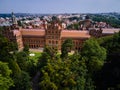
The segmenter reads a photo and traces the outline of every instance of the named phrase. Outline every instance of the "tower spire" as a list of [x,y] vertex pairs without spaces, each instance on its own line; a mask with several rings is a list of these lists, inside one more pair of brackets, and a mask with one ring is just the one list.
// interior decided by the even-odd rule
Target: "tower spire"
[[17,25],[17,21],[15,16],[13,12],[12,13],[12,25],[16,26]]

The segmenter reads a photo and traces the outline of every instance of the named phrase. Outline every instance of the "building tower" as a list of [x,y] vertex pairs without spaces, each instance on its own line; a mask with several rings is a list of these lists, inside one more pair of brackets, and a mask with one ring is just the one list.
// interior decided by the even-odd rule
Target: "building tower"
[[84,24],[84,28],[87,30],[89,30],[89,29],[91,26],[92,21],[88,15],[85,16]]
[[12,16],[11,14],[12,18],[11,16],[12,20],[12,24],[13,25],[4,27],[4,29],[2,33],[6,38],[8,38],[9,41],[12,42],[17,45],[17,48],[19,51],[23,49],[23,45],[22,36],[21,32],[17,26],[17,22],[16,18],[12,12]]
[[60,23],[56,22],[52,22],[52,23],[48,25],[46,30],[45,31],[45,45],[50,46],[50,47],[55,48],[59,50],[61,49],[61,28],[62,30]]
[[18,25],[17,20],[13,12],[12,13],[12,18],[11,16],[12,20],[12,24],[13,28],[16,28]]

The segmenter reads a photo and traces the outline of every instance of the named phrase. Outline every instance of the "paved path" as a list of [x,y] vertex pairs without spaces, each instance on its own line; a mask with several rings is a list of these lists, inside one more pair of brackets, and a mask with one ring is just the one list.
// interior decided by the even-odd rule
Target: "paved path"
[[40,72],[38,71],[32,81],[32,90],[39,90],[39,84]]

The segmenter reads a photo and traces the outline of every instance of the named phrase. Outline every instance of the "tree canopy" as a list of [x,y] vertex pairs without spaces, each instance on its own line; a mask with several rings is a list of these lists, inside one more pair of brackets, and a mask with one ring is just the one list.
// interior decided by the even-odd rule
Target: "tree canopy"
[[68,51],[69,53],[72,49],[73,48],[73,44],[72,39],[66,39],[63,43],[61,49],[61,54],[62,52],[61,57],[62,58],[67,58],[68,56]]
[[0,61],[0,90],[8,90],[10,86],[13,86],[14,84],[14,83],[11,77],[10,76],[10,75],[12,72],[9,68],[7,64],[8,63],[4,63]]

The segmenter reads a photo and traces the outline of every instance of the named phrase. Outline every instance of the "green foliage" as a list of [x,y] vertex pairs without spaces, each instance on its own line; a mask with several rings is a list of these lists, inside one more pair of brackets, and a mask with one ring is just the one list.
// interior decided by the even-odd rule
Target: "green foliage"
[[[21,69],[24,70],[28,71],[27,70],[28,63],[26,62],[29,60],[28,55],[28,53],[24,52],[16,52],[16,50],[12,47],[14,47],[14,43],[9,42],[6,38],[0,35],[0,52],[1,50],[0,57],[0,90],[8,90],[9,87],[10,87],[10,89],[13,90],[30,90],[31,86],[30,88],[30,78],[28,74],[29,73],[27,73],[23,71],[21,73]],[[9,63],[8,64],[8,65],[1,62],[1,61]],[[15,85],[14,87],[13,85],[13,80],[14,81],[14,85]],[[10,78],[10,73],[11,75],[12,78]],[[9,69],[8,67],[9,65]],[[12,71],[12,75],[11,73]],[[12,86],[12,87],[9,86]]]
[[55,89],[56,90],[67,90],[65,89],[69,90],[71,86],[72,88],[76,83],[74,80],[74,76],[71,71],[70,68],[70,61],[54,60],[48,60],[47,65],[45,66],[41,69],[42,73],[43,76],[42,76],[40,84],[40,88],[43,90],[48,90],[48,88],[51,90]]
[[97,39],[97,41],[101,46],[106,47],[107,45],[106,46],[107,42],[111,42],[111,40],[113,37],[113,35],[110,36],[108,36],[102,37]]
[[108,48],[109,48],[108,51],[108,53],[114,55],[112,54],[116,55],[114,54],[119,54],[120,50],[120,32],[116,34],[114,34],[114,35],[111,42],[108,44],[110,44]]
[[68,30],[79,30],[80,28],[79,23],[74,23],[76,24],[72,24],[68,26],[67,27]]
[[54,49],[48,46],[47,45],[44,49],[43,54],[42,52],[40,59],[39,57],[38,66],[40,68],[46,65],[48,60],[53,60],[57,59],[58,55],[57,57],[57,49]]
[[87,73],[85,72],[87,72],[86,63],[85,65],[85,60],[81,60],[80,58],[81,58],[80,54],[77,52],[75,52],[70,59],[71,59],[71,66],[70,67],[73,74],[74,72],[76,84],[74,88],[72,89],[75,90],[84,90],[85,89],[85,85],[86,79],[85,78]]
[[104,62],[105,58],[106,60],[106,50],[102,47],[100,47],[100,46],[96,40],[94,39],[90,39],[86,41],[83,46],[82,51],[81,53],[83,58],[85,58],[86,62],[89,72],[91,72],[91,73],[95,71],[100,70],[100,68],[103,66]]
[[21,72],[21,70],[18,64],[14,59],[10,59],[8,63],[10,64],[8,64],[13,73],[12,72],[13,77],[15,75],[19,75]]
[[120,51],[120,32],[115,34],[113,35],[114,36],[101,38],[97,41],[100,41],[101,46],[102,46],[107,49],[107,56],[108,58],[107,59],[108,61],[116,58],[117,59],[119,59],[120,53],[119,55]]
[[63,42],[61,50],[62,55],[61,53],[61,58],[67,58],[68,56],[68,52],[70,52],[73,46],[73,44],[72,39],[67,39]]
[[8,90],[10,86],[11,86],[15,85],[13,83],[12,77],[11,79],[10,75],[12,72],[9,68],[7,64],[0,61],[0,90]]
[[12,90],[30,90],[31,86],[30,82],[30,78],[28,74],[29,73],[27,73],[23,71],[18,75],[13,77],[15,78],[13,79],[15,83],[15,86],[10,89]]
[[91,19],[94,21],[102,22],[100,21],[105,22],[109,24],[113,27],[118,28],[120,28],[120,20],[116,19],[117,18],[110,16],[112,17],[109,17],[98,15],[93,16],[95,15],[91,16]]
[[7,55],[9,58],[9,54],[10,50],[9,52],[10,47],[9,49],[9,43],[7,39],[5,37],[1,36],[0,37],[0,53],[1,51],[0,56],[0,60],[6,60],[4,59]]
[[96,73],[100,71],[102,68],[104,64],[104,60],[106,59],[106,50],[102,47],[100,46],[96,40],[97,39],[92,39],[94,38],[90,39],[86,41],[85,42],[82,49],[81,53],[82,57],[82,60],[85,60],[85,62],[87,70],[87,74],[85,78],[86,79],[85,86],[85,90],[94,90],[95,86],[94,85],[94,81],[95,83],[94,78],[96,77]]
[[2,35],[2,32],[3,28],[4,27],[0,26],[0,35]]
[[70,21],[77,20],[78,21],[82,19],[81,17],[77,17],[76,16],[68,18]]
[[58,19],[57,18],[56,16],[52,16],[52,19],[53,21]]
[[47,52],[45,53],[49,55],[51,59],[55,58],[57,53],[57,49],[56,48],[52,49],[54,48],[47,46],[44,48],[44,52]]
[[19,24],[17,25],[22,26],[22,24],[20,20],[16,22]]
[[8,41],[8,39],[0,35],[0,53],[1,51],[0,56],[0,61],[8,62],[8,60],[13,56],[11,55],[16,49],[15,50],[16,45],[13,43]]
[[50,56],[45,52],[44,51],[41,55],[41,56],[38,62],[38,67],[40,68],[46,65],[48,60],[50,59]]
[[114,36],[108,37],[100,38],[100,41],[103,41],[99,44],[101,44],[101,46],[105,47],[107,51],[107,55],[106,64],[105,62],[103,69],[102,67],[101,73],[97,74],[98,77],[97,77],[96,81],[97,87],[101,89],[102,90],[109,89],[113,88],[115,90],[119,90],[120,80],[120,32],[113,35]]
[[7,62],[10,69],[12,70],[13,74],[17,74],[21,71],[17,63],[16,64],[16,59],[14,55],[14,51],[15,52],[13,48],[11,46],[15,43],[10,43],[5,37],[1,36],[0,37],[0,42],[1,40],[0,45],[0,53],[1,51],[0,56],[0,61]]
[[90,78],[92,77],[87,76],[86,80],[85,89],[83,90],[95,90],[94,81]]
[[36,64],[37,64],[39,59],[41,56],[43,52],[38,52],[30,51],[29,54],[36,54],[34,55],[36,56],[31,56],[29,55],[29,59],[33,61],[35,65]]
[[27,69],[27,63],[29,59],[29,57],[27,53],[23,51],[16,53],[16,61],[21,69],[22,70],[26,71]]
[[27,71],[31,77],[34,77],[38,70],[37,67],[38,67],[39,57],[41,57],[42,52],[29,52],[35,54],[35,56],[30,56],[29,54],[29,59],[27,63]]
[[[31,90],[30,77],[32,78],[36,77],[36,72],[40,72],[39,78],[38,83],[39,81],[39,89],[44,90],[49,90],[47,89],[54,90],[94,90],[95,88],[98,90],[105,90],[113,88],[115,90],[119,90],[120,86],[120,59],[119,61],[120,55],[120,32],[112,36],[104,37],[97,39],[98,40],[92,38],[86,41],[85,42],[80,53],[76,52],[72,55],[67,54],[71,51],[73,44],[71,39],[66,39],[62,45],[62,48],[61,53],[62,51],[61,58],[58,54],[57,50],[47,46],[42,53],[37,53],[39,54],[34,57],[27,56],[29,55],[29,48],[27,47],[24,48],[24,51],[19,52],[18,53],[14,47],[15,44],[10,42],[5,38],[1,35],[0,36],[0,86],[0,90],[8,90],[10,87],[10,90]],[[104,63],[106,58],[107,53],[107,57],[106,63]],[[13,83],[14,81],[14,85],[13,87]],[[2,62],[7,62],[5,63]]]
[[63,61],[60,58],[56,60],[57,59],[51,59],[49,58],[44,66],[42,66],[40,72],[41,70],[42,77],[40,79],[40,84],[39,82],[40,88],[40,89],[44,90],[48,90],[48,87],[51,90],[78,90],[84,90],[85,86],[86,78],[85,80],[87,70],[86,67],[85,60],[79,60],[81,56],[80,55],[80,54],[76,52],[76,53],[70,56],[70,58]]
[[27,53],[28,55],[29,53],[29,46],[28,45],[24,45],[23,51]]

